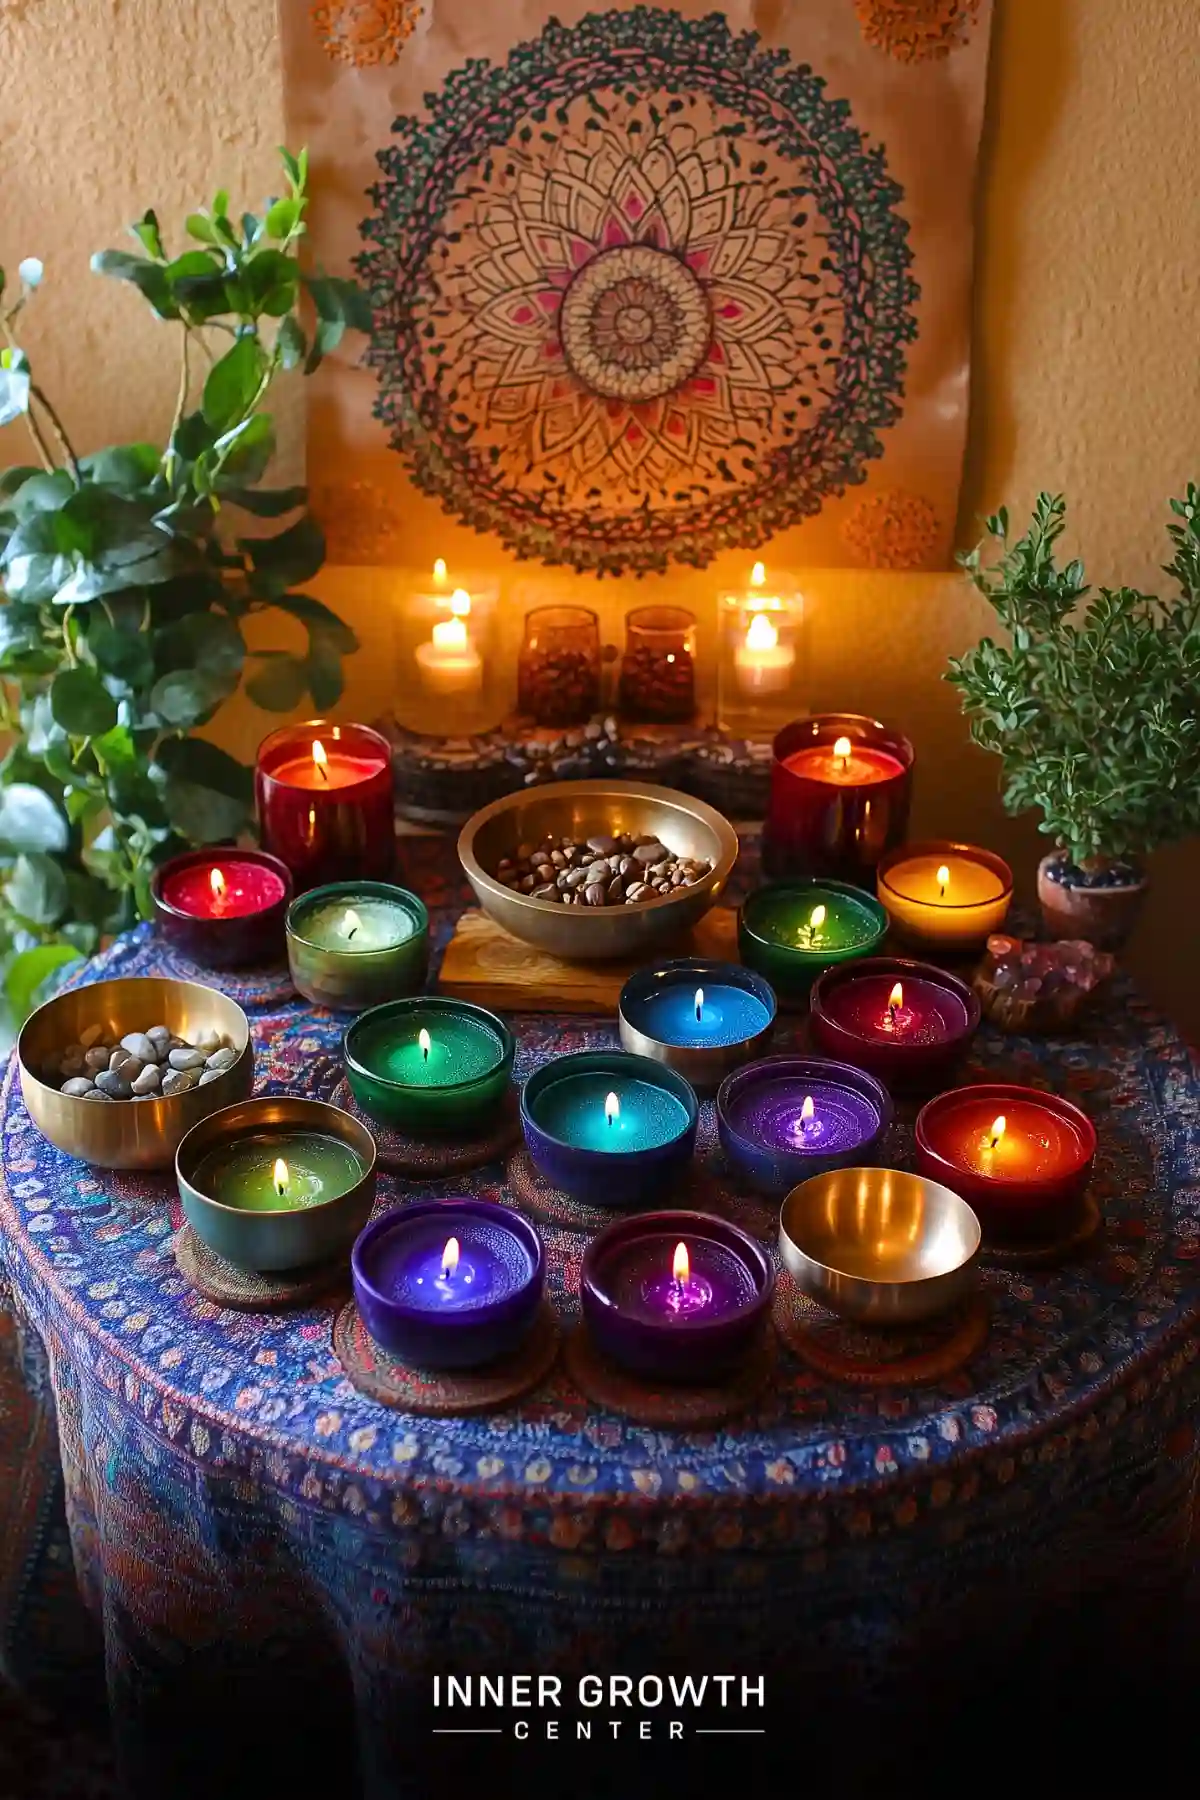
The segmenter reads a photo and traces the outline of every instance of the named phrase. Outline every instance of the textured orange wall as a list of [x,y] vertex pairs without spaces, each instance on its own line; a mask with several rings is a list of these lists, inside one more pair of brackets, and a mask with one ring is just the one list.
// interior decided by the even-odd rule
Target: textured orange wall
[[[1165,498],[1200,473],[1200,402],[1193,349],[1200,295],[1193,248],[1200,223],[1200,64],[1195,53],[1195,0],[999,0],[982,168],[973,413],[959,541],[971,541],[976,515],[1005,499],[1019,514],[1041,485],[1065,489],[1072,502],[1074,539],[1097,580],[1154,583],[1161,560]],[[82,447],[163,431],[170,414],[176,373],[168,328],[153,324],[128,290],[88,275],[87,256],[151,202],[170,221],[219,184],[258,197],[271,186],[282,115],[273,0],[0,0],[0,262],[42,255],[48,278],[25,339]],[[946,657],[980,634],[986,611],[955,576],[883,577],[831,571],[810,576],[814,702],[883,710],[904,721],[919,744],[917,829],[968,833],[1014,857],[1028,887],[1039,844],[1032,828],[1001,816],[991,762],[968,748],[953,695],[938,679]],[[1200,962],[1191,884],[1200,879],[1200,846],[1189,845],[1158,858],[1150,913],[1133,958],[1148,988],[1200,1038]],[[319,590],[357,626],[366,647],[353,666],[345,710],[370,716],[389,697],[392,584],[381,571],[328,570]],[[260,732],[261,715],[238,705],[221,718],[220,736],[247,755]],[[282,396],[278,417],[293,465],[300,455],[299,393]]]

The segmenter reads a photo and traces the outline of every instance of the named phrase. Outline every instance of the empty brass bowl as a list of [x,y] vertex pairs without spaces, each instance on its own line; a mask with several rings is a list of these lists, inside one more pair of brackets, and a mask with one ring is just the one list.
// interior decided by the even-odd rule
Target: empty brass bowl
[[[681,938],[710,909],[728,881],[739,851],[737,833],[718,811],[682,791],[613,779],[557,783],[505,797],[480,810],[464,826],[458,844],[460,862],[483,910],[514,937],[567,960],[591,961],[633,956]],[[712,861],[712,870],[702,880],[652,901],[595,908],[567,907],[512,891],[490,873],[523,842],[536,844],[548,834],[585,841],[591,836],[624,834],[655,834],[673,854]]]
[[854,1167],[827,1172],[801,1183],[786,1196],[781,1209],[779,1246],[783,1262],[805,1294],[842,1316],[865,1324],[891,1325],[921,1321],[951,1308],[973,1287],[982,1229],[974,1212],[955,1192],[936,1182],[893,1169]]
[[[74,988],[51,999],[31,1015],[20,1032],[17,1045],[22,1091],[30,1116],[46,1138],[65,1153],[102,1167],[128,1170],[170,1167],[183,1136],[206,1115],[248,1096],[253,1082],[253,1052],[246,1015],[234,1001],[200,984],[158,977],[125,977]],[[174,1096],[102,1103],[63,1094],[40,1078],[52,1056],[78,1040],[81,1032],[97,1022],[105,1028],[105,1041],[116,1042],[124,1035],[161,1023],[180,1036],[189,1038],[210,1028],[227,1037],[239,1056],[216,1080]]]

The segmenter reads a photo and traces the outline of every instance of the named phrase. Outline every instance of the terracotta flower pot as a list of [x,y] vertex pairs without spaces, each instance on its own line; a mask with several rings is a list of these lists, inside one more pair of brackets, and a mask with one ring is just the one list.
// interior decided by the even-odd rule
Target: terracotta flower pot
[[[1148,887],[1148,878],[1137,865],[1121,865],[1132,869],[1133,879],[1115,879],[1089,886],[1055,877],[1050,872],[1062,868],[1067,858],[1061,850],[1044,856],[1038,867],[1037,891],[1044,924],[1050,936],[1057,939],[1084,938],[1100,949],[1121,949],[1135,928]],[[1086,864],[1087,873],[1104,875],[1111,866],[1109,859],[1096,858]]]

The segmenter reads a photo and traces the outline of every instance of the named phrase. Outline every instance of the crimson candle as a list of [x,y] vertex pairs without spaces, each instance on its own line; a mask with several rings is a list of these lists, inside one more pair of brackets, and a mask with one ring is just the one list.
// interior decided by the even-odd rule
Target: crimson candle
[[1008,1084],[979,1084],[941,1094],[922,1108],[915,1126],[916,1159],[919,1172],[952,1188],[974,1208],[992,1237],[1025,1237],[1054,1234],[1076,1210],[1090,1179],[1096,1147],[1096,1131],[1087,1116],[1071,1102],[1041,1091]]
[[390,747],[381,735],[365,726],[312,721],[273,732],[259,748],[256,771],[256,798],[263,845],[281,859],[292,872],[297,890],[358,878],[387,881],[394,867],[393,778]]
[[284,945],[284,921],[292,893],[290,871],[275,857],[263,851],[208,848],[184,853],[161,866],[152,877],[150,894],[158,930],[194,962],[216,969],[280,960]]
[[948,1077],[980,1023],[981,1003],[968,985],[933,965],[883,956],[828,969],[814,985],[810,999],[812,1040],[827,1055],[867,1070],[894,1092],[929,1089]]
[[763,840],[763,865],[772,876],[825,875],[853,882],[871,876],[883,852],[903,840],[907,827],[914,753],[909,739],[878,721],[856,714],[824,714],[793,722],[780,730],[773,747],[770,805]]

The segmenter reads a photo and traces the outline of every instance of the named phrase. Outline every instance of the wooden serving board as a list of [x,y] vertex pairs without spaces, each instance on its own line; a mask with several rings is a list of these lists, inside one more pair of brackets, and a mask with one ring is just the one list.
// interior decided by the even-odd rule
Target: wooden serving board
[[570,963],[513,938],[480,910],[463,914],[444,956],[438,986],[441,993],[500,1011],[556,1012],[615,1015],[623,984],[633,972],[659,957],[696,955],[726,961],[738,961],[736,911],[714,907],[680,943],[624,962]]

